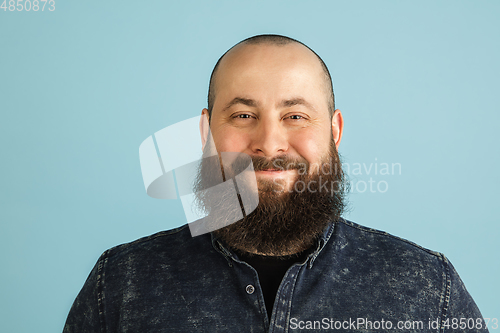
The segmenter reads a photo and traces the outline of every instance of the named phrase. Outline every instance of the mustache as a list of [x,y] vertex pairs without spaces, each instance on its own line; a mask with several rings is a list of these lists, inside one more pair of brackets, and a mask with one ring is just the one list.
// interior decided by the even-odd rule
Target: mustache
[[254,168],[254,171],[273,170],[279,170],[281,171],[297,169],[309,169],[309,162],[305,158],[301,157],[294,157],[287,155],[280,155],[270,159],[260,156],[251,156]]

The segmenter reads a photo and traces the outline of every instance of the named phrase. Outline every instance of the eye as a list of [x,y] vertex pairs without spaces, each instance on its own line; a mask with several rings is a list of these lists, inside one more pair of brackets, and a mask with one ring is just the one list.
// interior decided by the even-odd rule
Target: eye
[[303,116],[299,115],[292,115],[287,118],[294,120],[299,120],[304,118]]
[[232,118],[236,120],[245,119],[249,119],[253,118],[251,114],[241,113],[239,114],[233,115]]

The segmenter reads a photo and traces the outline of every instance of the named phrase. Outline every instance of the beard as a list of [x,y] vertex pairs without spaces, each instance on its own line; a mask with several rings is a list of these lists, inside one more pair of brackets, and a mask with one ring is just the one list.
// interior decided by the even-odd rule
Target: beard
[[[238,193],[239,205],[228,205],[230,193],[222,192],[215,196],[203,190],[217,184],[215,175],[222,173],[226,180],[235,176],[237,170],[243,170],[241,159],[235,159],[231,166],[222,166],[218,155],[202,159],[200,164],[194,188],[198,206],[208,214],[213,225],[211,229],[215,235],[231,248],[237,251],[270,256],[285,256],[299,253],[312,247],[328,225],[340,217],[345,207],[345,194],[348,190],[338,152],[332,137],[328,154],[316,165],[312,165],[303,158],[282,155],[269,159],[258,156],[250,156],[255,171],[271,169],[284,170],[298,170],[297,179],[286,187],[285,179],[257,179],[258,195],[258,203],[255,209],[241,218],[237,217],[244,210],[242,197]],[[238,221],[228,225],[228,221]]]

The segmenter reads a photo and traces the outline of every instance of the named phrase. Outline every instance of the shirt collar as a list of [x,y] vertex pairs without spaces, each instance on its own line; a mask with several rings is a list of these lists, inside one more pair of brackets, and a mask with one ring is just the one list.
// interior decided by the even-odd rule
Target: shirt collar
[[[300,264],[308,263],[308,268],[312,268],[313,262],[323,249],[327,243],[330,239],[335,229],[336,221],[331,221],[328,225],[323,233],[318,239],[316,243],[313,247],[316,249],[310,253],[305,261]],[[236,262],[241,262],[233,251],[224,245],[222,241],[212,232],[211,237],[212,246],[227,259],[230,266],[232,266],[230,259]]]

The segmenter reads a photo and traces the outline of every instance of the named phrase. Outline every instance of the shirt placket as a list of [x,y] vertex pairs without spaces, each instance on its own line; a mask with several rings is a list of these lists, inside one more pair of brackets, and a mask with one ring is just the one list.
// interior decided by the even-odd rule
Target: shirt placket
[[299,265],[295,264],[286,273],[281,283],[276,296],[274,307],[269,329],[269,333],[275,333],[288,332],[288,330],[293,294],[295,287],[297,278],[300,270],[305,265]]

